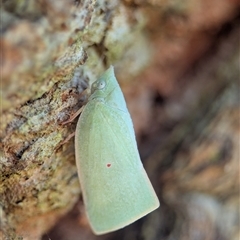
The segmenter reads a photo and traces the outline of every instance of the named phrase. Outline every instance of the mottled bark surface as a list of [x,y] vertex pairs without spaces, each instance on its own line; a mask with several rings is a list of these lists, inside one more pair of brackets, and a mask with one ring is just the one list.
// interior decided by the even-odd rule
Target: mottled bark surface
[[[196,240],[239,239],[239,144],[240,140],[239,75],[239,1],[209,1],[205,0],[191,1],[57,1],[41,0],[37,1],[4,1],[1,10],[1,71],[0,180],[0,236],[4,239],[116,239],[183,239]],[[76,120],[66,125],[62,124],[80,108],[86,99],[86,95],[80,95],[109,64],[113,64],[127,101],[139,142],[139,149],[145,166],[161,202],[161,208],[139,221],[117,232],[98,237],[92,234],[85,216],[83,202],[78,200],[81,195],[74,155],[73,139],[66,141],[71,133],[75,131]]]

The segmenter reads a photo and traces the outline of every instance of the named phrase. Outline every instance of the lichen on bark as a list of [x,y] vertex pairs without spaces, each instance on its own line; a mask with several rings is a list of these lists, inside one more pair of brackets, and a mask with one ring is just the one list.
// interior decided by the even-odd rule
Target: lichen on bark
[[[71,209],[79,197],[80,191],[74,157],[73,141],[64,141],[74,130],[75,123],[67,125],[61,125],[83,104],[84,98],[79,99],[79,95],[103,70],[103,63],[114,63],[123,56],[134,43],[134,39],[137,34],[141,37],[142,22],[141,25],[138,20],[130,21],[130,14],[120,1],[95,1],[88,0],[80,2],[66,1],[57,2],[49,1],[39,1],[5,2],[1,10],[3,34],[1,40],[3,62],[1,76],[2,93],[1,102],[1,119],[0,136],[1,140],[0,181],[1,206],[2,210],[1,227],[1,234],[9,239],[23,238],[28,239],[37,239],[55,223],[57,219]],[[139,69],[146,63],[140,62]],[[133,33],[131,29],[136,29]]]

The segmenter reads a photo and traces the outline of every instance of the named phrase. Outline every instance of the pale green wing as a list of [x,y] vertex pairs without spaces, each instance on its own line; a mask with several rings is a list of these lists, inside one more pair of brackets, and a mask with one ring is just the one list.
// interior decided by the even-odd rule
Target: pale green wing
[[76,153],[76,158],[86,211],[91,225],[96,234],[101,234],[116,230],[125,226],[133,222],[157,208],[159,206],[159,202],[150,182],[142,165],[137,148],[131,119],[128,113],[112,106],[105,102],[98,99],[92,99],[86,106],[79,120],[76,131],[75,143]]

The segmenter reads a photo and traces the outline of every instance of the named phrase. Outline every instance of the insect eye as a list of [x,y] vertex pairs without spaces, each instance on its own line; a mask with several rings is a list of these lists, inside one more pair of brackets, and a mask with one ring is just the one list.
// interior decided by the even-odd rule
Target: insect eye
[[96,89],[103,89],[104,88],[106,84],[105,81],[101,80],[103,81],[99,81],[96,87],[98,88]]

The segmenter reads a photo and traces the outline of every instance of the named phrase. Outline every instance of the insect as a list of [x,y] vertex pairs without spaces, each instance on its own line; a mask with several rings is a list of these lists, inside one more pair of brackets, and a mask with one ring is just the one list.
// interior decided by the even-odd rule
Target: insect
[[112,65],[99,79],[92,84],[90,97],[79,118],[76,129],[75,138],[75,142],[76,160],[83,198],[88,219],[93,232],[98,235],[114,231],[124,227],[130,224],[159,207],[159,202],[151,183],[144,169],[138,152],[133,125],[123,94],[115,77]]

